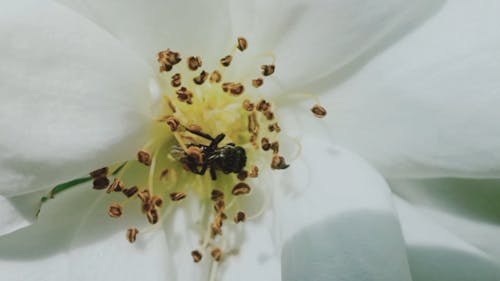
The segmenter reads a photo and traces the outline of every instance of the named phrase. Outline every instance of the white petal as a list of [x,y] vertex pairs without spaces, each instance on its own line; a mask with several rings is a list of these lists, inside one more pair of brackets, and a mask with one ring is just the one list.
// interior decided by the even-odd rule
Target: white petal
[[[283,280],[303,280],[307,279],[318,280],[392,280],[396,281],[411,280],[407,262],[403,239],[397,218],[393,212],[391,194],[385,181],[363,160],[349,152],[323,141],[307,140],[303,141],[304,151],[302,158],[310,169],[310,186],[299,194],[289,194],[277,208],[282,211],[277,221],[281,230],[281,235],[285,243],[282,252],[282,268]],[[285,182],[281,185],[293,184]],[[292,171],[298,174],[302,171]]]
[[31,226],[0,238],[0,275],[2,280],[96,280],[100,281],[109,280],[167,280],[166,262],[172,262],[168,258],[169,251],[166,247],[165,238],[161,231],[138,238],[146,238],[135,244],[130,244],[125,237],[125,232],[132,222],[135,226],[137,221],[127,213],[123,219],[110,219],[106,213],[106,207],[109,201],[103,200],[96,200],[100,195],[96,192],[82,187],[60,195],[45,206],[38,221]]
[[268,1],[232,1],[231,14],[233,22],[233,32],[235,36],[243,34],[251,39],[252,46],[264,52],[275,52],[277,60],[276,76],[283,80],[285,87],[290,88],[323,78],[328,75],[343,68],[359,59],[366,60],[363,55],[372,56],[374,51],[387,45],[394,41],[433,12],[439,6],[442,1],[427,0],[423,1],[414,1],[392,0],[377,2],[362,0],[347,1],[337,0],[332,1],[318,0]]
[[496,63],[500,58],[500,38],[498,34],[500,3],[496,1],[485,1],[478,5],[465,1],[449,1],[439,13],[417,30],[374,60],[348,82],[337,88],[326,104],[330,107],[331,114],[328,119],[331,124],[333,138],[339,143],[359,152],[377,166],[387,177],[437,177],[453,176],[498,177],[500,170],[500,128],[497,123],[500,101],[500,64]]
[[498,188],[500,182],[496,180],[452,179],[429,179],[427,180],[399,180],[390,182],[391,186],[397,194],[418,208],[424,210],[427,217],[439,223],[467,243],[500,260],[500,237],[498,236],[500,219],[500,207],[498,203],[500,192]]
[[[221,46],[227,46],[235,43],[236,38],[229,42],[229,25],[227,4],[225,0],[209,1],[203,1],[189,0],[185,1],[163,0],[154,0],[146,2],[135,0],[109,1],[91,0],[83,1],[77,0],[58,0],[87,16],[139,53],[149,62],[156,63],[156,56],[158,51],[170,48],[187,55],[203,55],[205,68],[206,59],[217,60],[224,55],[225,49]],[[210,58],[206,55],[216,53],[217,57]]]
[[500,276],[500,264],[482,251],[463,241],[452,233],[443,228],[441,223],[433,221],[432,217],[427,215],[420,209],[415,208],[402,200],[398,199],[396,204],[400,218],[408,249],[408,257],[410,264],[412,275],[412,281],[419,281],[436,280],[445,281],[458,281],[479,280],[492,281],[497,280]]
[[86,174],[92,170],[130,158],[145,141],[150,120],[147,87],[149,69],[123,48],[115,40],[86,19],[59,5],[49,1],[23,1],[10,2],[0,10],[0,34],[2,38],[0,76],[0,127],[2,134],[0,145],[2,152],[0,156],[0,194],[7,197],[39,189],[46,189],[60,183]]

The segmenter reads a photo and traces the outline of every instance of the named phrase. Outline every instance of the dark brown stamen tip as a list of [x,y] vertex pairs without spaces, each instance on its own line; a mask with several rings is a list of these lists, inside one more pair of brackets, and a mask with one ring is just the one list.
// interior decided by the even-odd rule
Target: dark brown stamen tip
[[117,203],[113,203],[108,209],[108,215],[111,217],[115,218],[119,218],[122,214],[122,207],[121,205]]
[[159,215],[157,210],[153,208],[147,213],[147,218],[150,224],[156,224],[159,220]]
[[216,201],[223,200],[224,198],[224,193],[222,191],[215,189],[213,191],[212,189],[211,196],[211,200]]
[[176,132],[180,125],[180,121],[178,119],[171,115],[169,115],[160,120],[164,122],[171,128],[169,129],[173,132]]
[[123,189],[122,193],[127,197],[129,198],[135,195],[138,191],[138,187],[136,186],[131,186],[133,187]]
[[150,166],[152,161],[151,156],[148,152],[144,150],[139,150],[137,154],[137,160],[142,164],[146,166]]
[[192,104],[192,101],[193,93],[185,87],[182,87],[176,91],[177,97],[179,101],[189,103],[187,104]]
[[274,119],[274,113],[272,111],[268,110],[269,111],[264,111],[263,113],[267,120],[270,121]]
[[232,190],[232,194],[236,196],[242,195],[250,193],[251,189],[249,185],[243,182],[242,182],[235,185]]
[[218,83],[222,80],[222,76],[219,71],[216,70],[212,72],[210,76],[210,82],[213,83]]
[[279,152],[279,144],[276,140],[276,142],[271,143],[271,149],[272,149],[274,154],[280,153]]
[[106,177],[98,177],[100,178],[95,178],[93,181],[93,189],[99,190],[106,189],[108,186],[110,182],[108,178]]
[[136,240],[137,234],[138,236],[139,230],[136,228],[131,228],[127,230],[127,234],[126,235],[127,239],[130,243],[134,243]]
[[191,252],[191,256],[192,256],[194,262],[197,263],[201,261],[203,256],[202,255],[200,251],[196,250],[195,250]]
[[275,65],[271,65],[273,64],[269,65],[262,65],[261,67],[262,71],[262,75],[267,76],[268,76],[272,75],[275,71]]
[[253,111],[255,107],[255,105],[247,99],[245,99],[242,104],[242,106],[245,110],[249,111]]
[[169,173],[169,169],[168,168],[164,170],[163,170],[160,175],[160,179],[163,180],[167,178],[165,177],[167,177]]
[[108,193],[115,192],[121,192],[125,187],[123,182],[119,179],[115,178],[113,182],[113,183],[110,184],[106,192]]
[[172,76],[171,84],[173,88],[174,86],[175,88],[181,86],[181,74],[179,73],[177,73]]
[[237,223],[244,222],[246,218],[246,214],[244,212],[240,211],[234,216],[234,222]]
[[219,262],[221,260],[222,256],[222,251],[218,248],[216,248],[211,251],[211,255],[215,261]]
[[143,203],[144,203],[148,202],[151,197],[150,192],[148,190],[144,190],[138,193],[137,194],[137,195]]
[[270,132],[275,132],[277,133],[281,132],[281,129],[278,123],[272,123],[274,124],[270,124],[268,127],[268,128]]
[[193,78],[193,82],[198,85],[202,85],[206,80],[208,77],[208,73],[203,70],[200,74],[200,75],[197,76]]
[[220,63],[225,67],[229,66],[232,60],[232,56],[230,55],[229,55],[225,56],[226,57],[220,59]]
[[265,100],[263,99],[259,101],[256,106],[257,111],[264,112],[269,111],[271,108],[271,104]]
[[252,86],[256,88],[261,87],[263,84],[264,80],[260,78],[256,79],[253,79],[252,82]]
[[171,194],[170,192],[170,197],[172,201],[179,201],[185,199],[187,195],[185,193],[181,192],[172,192]]
[[261,139],[261,146],[264,151],[268,151],[271,147],[271,145],[268,139],[264,137],[264,138]]
[[278,155],[274,155],[271,164],[271,168],[274,169],[285,169],[289,167],[288,163],[287,165],[284,158],[284,157]]
[[252,166],[252,168],[248,175],[250,178],[254,178],[258,177],[259,171],[258,167],[256,166]]
[[198,68],[202,66],[202,62],[200,57],[196,56],[197,57],[192,56],[190,57],[188,57],[187,61],[189,69],[193,71],[197,70]]
[[244,51],[246,48],[247,50],[248,44],[247,40],[243,37],[239,37],[237,41],[238,43],[237,47],[240,51]]
[[90,176],[95,179],[98,178],[105,177],[107,176],[109,171],[108,167],[105,167],[98,169],[89,173]]
[[317,104],[316,105],[315,104],[311,110],[311,112],[318,118],[322,118],[326,116],[327,112],[325,108]]
[[155,206],[161,208],[161,207],[163,203],[163,199],[160,197],[155,195],[155,196],[152,197],[150,201],[150,204]]
[[245,170],[243,170],[239,172],[237,176],[237,177],[240,181],[244,181],[248,176],[248,172]]

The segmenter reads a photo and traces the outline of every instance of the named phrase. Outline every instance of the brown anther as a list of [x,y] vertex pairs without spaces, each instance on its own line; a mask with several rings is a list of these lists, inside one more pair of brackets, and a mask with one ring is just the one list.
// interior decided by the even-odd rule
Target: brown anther
[[176,91],[177,97],[181,102],[185,102],[189,104],[191,104],[193,95],[192,92],[185,87],[182,87]]
[[98,178],[105,177],[107,176],[109,171],[108,167],[105,167],[98,169],[89,173],[90,176],[94,179]]
[[270,110],[271,106],[271,104],[265,100],[263,99],[259,101],[256,106],[257,111],[263,112],[268,111]]
[[256,113],[254,112],[252,112],[248,117],[248,131],[252,134],[258,134],[259,129],[259,125],[257,119]]
[[170,192],[170,197],[172,201],[179,201],[186,198],[187,195],[185,193],[181,192],[172,192],[171,194]]
[[232,87],[230,89],[230,93],[233,95],[241,95],[244,91],[244,86],[240,83],[234,83]]
[[146,166],[150,166],[152,161],[151,156],[148,152],[144,150],[139,150],[137,154],[137,159],[138,161]]
[[98,177],[100,178],[95,178],[93,181],[93,189],[99,190],[106,189],[110,183],[109,179],[106,177]]
[[175,88],[181,86],[181,74],[179,73],[177,73],[172,76],[171,84],[173,88],[174,86]]
[[211,200],[215,201],[219,201],[224,199],[224,193],[222,191],[215,189],[213,191],[212,189],[211,196]]
[[214,221],[211,225],[211,234],[212,238],[216,236],[217,235],[221,235],[222,233],[222,226],[223,224],[222,219],[220,216],[216,215]]
[[229,55],[225,56],[226,57],[220,59],[220,63],[225,67],[229,66],[232,60],[232,56],[230,55]]
[[248,48],[248,43],[246,39],[242,37],[238,37],[237,43],[238,42],[237,48],[241,51],[243,51]]
[[147,218],[150,224],[155,224],[157,223],[159,219],[159,215],[157,210],[153,208],[147,213]]
[[119,218],[122,214],[122,207],[121,205],[117,203],[113,203],[108,209],[108,215],[111,217],[115,218]]
[[275,142],[271,143],[271,149],[272,149],[274,154],[280,153],[279,152],[279,144],[276,140]]
[[115,178],[114,180],[109,186],[106,192],[108,193],[115,192],[121,192],[125,187],[123,182],[119,179]]
[[134,243],[136,240],[137,234],[138,236],[139,230],[136,228],[131,228],[127,230],[127,234],[126,235],[127,239],[130,243]]
[[170,128],[172,132],[176,132],[180,125],[180,121],[178,119],[171,115],[168,115],[164,120],[164,121]]
[[149,201],[142,204],[142,209],[143,213],[147,213],[154,208],[153,207],[153,206]]
[[215,261],[219,262],[221,260],[222,256],[222,251],[218,248],[216,248],[211,251],[211,255]]
[[159,52],[157,61],[160,63],[160,70],[161,72],[165,71],[169,71],[173,68],[171,67],[181,61],[180,55],[178,52],[174,52],[169,49],[167,49],[167,50]]
[[150,192],[148,190],[144,190],[138,193],[137,194],[137,195],[143,203],[147,203],[151,197]]
[[262,65],[261,67],[262,71],[262,75],[267,76],[272,75],[275,71],[275,65],[271,65],[273,64],[269,65]]
[[210,76],[210,82],[213,83],[218,83],[222,80],[222,76],[219,71],[216,70],[212,72]]
[[271,168],[274,169],[285,169],[289,167],[288,163],[287,165],[284,158],[284,157],[278,155],[274,155],[271,164]]
[[225,203],[223,199],[219,200],[216,200],[216,201],[214,205],[214,209],[217,214],[218,214],[222,213],[225,209]]
[[202,256],[201,252],[197,250],[193,250],[191,253],[191,255],[193,259],[194,262],[197,263],[201,261],[203,256]]
[[196,163],[201,164],[203,163],[203,152],[201,148],[197,146],[189,146],[187,149],[186,153],[189,157],[193,158],[196,162]]
[[255,166],[252,166],[252,168],[248,175],[249,177],[254,178],[258,177],[259,170],[257,166],[253,165]]
[[196,56],[191,56],[189,57],[188,57],[187,61],[189,69],[193,71],[197,70],[198,68],[202,66],[202,62],[200,57]]
[[203,70],[199,75],[193,78],[193,82],[197,84],[198,85],[200,85],[204,83],[208,77],[208,73]]
[[163,170],[160,175],[160,179],[163,180],[167,177],[169,173],[169,169],[168,168],[164,170]]
[[123,189],[122,192],[125,196],[129,198],[133,196],[138,192],[138,188],[137,186],[133,186],[133,187]]
[[311,111],[317,118],[321,118],[325,117],[327,113],[326,109],[318,104],[317,104],[312,107]]
[[273,132],[279,133],[281,130],[280,125],[279,127],[278,123],[272,123],[274,124],[270,124],[268,127],[269,131],[271,132],[275,131]]
[[244,222],[246,218],[246,214],[244,212],[240,211],[234,216],[234,222],[237,223]]
[[242,104],[243,108],[248,111],[253,111],[255,107],[255,105],[254,104],[249,101],[251,100],[245,99]]
[[268,139],[264,137],[264,138],[261,139],[261,146],[264,151],[268,151],[271,147],[271,145]]
[[170,109],[171,109],[173,113],[176,113],[176,109],[174,105],[170,99],[168,101],[168,105]]
[[272,111],[268,110],[269,111],[264,111],[263,113],[267,120],[270,121],[274,119],[274,113]]
[[160,65],[160,72],[167,72],[171,70],[172,70],[173,66],[169,64],[165,63],[161,64]]
[[252,86],[256,88],[257,88],[263,85],[264,80],[261,78],[257,78],[259,79],[253,79],[252,82]]
[[234,186],[232,190],[232,194],[236,196],[241,195],[247,194],[250,193],[251,189],[249,185],[243,182],[240,182]]
[[155,195],[151,198],[150,203],[155,206],[161,208],[161,207],[163,204],[163,199],[160,197]]
[[237,174],[237,177],[240,181],[244,181],[248,176],[248,172],[246,170],[242,170]]

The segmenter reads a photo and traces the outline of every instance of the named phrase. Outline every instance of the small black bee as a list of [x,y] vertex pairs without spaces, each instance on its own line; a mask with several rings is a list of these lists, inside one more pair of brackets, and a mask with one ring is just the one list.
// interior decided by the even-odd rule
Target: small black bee
[[209,145],[197,144],[187,144],[188,148],[195,146],[201,150],[202,157],[202,161],[200,164],[197,158],[186,153],[178,146],[174,146],[172,149],[171,154],[188,168],[192,172],[203,176],[208,168],[209,169],[212,180],[217,180],[216,172],[217,170],[221,171],[225,174],[234,173],[240,173],[245,166],[247,158],[246,156],[246,152],[241,146],[237,146],[232,142],[221,147],[217,147],[225,137],[225,134],[221,133],[214,138],[206,133],[185,128],[189,132],[211,141]]

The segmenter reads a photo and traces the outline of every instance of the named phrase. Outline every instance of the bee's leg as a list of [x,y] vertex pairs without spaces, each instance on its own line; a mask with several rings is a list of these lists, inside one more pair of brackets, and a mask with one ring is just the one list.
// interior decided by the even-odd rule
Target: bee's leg
[[214,141],[214,138],[207,134],[200,131],[192,130],[186,127],[184,127],[186,131],[187,131],[191,133],[199,136],[209,140],[212,141]]
[[215,167],[212,165],[210,167],[210,172],[211,178],[212,180],[216,180],[217,179]]
[[212,141],[210,145],[213,149],[217,148],[218,144],[225,138],[225,134],[221,133],[222,134],[217,135]]
[[199,173],[200,175],[204,175],[208,167],[208,164],[206,163],[205,162],[202,166],[202,167]]

